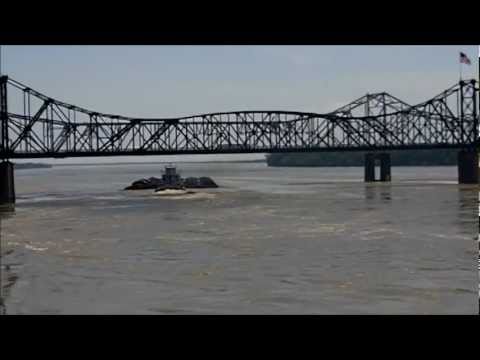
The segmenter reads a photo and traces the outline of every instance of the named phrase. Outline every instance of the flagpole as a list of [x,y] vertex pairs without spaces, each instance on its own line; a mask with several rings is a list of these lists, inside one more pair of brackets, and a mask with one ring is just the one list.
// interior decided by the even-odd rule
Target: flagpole
[[462,80],[462,62],[460,58],[459,65],[459,79],[461,83]]

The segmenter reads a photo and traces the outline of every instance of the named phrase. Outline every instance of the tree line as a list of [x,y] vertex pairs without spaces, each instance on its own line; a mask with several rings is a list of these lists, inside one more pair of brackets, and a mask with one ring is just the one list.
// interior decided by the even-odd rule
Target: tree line
[[[266,155],[266,161],[269,166],[364,166],[364,157],[366,152],[309,152],[307,153],[275,153]],[[391,162],[392,166],[440,166],[457,165],[457,159],[458,149],[433,149],[429,150],[398,150],[388,151],[391,156]]]

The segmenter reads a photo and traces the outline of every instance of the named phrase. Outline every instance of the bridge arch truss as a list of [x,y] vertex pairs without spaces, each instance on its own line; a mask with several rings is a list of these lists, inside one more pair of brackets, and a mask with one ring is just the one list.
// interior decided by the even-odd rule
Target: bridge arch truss
[[214,113],[174,118],[137,118],[97,112],[51,98],[7,76],[1,76],[0,81],[0,150],[3,158],[71,157],[88,156],[143,155],[239,153],[296,152],[307,151],[352,151],[436,148],[467,148],[478,146],[479,102],[479,91],[475,80],[462,81],[422,103],[412,106],[386,93],[369,94],[334,111],[322,114],[316,113],[272,110],[262,111],[241,111]]

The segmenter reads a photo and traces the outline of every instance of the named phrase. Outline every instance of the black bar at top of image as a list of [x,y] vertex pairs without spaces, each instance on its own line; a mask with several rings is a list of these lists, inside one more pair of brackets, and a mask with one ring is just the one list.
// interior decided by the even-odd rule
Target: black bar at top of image
[[93,7],[85,5],[75,7],[74,11],[63,6],[46,6],[42,3],[29,4],[29,11],[10,9],[15,3],[3,1],[1,9],[0,44],[79,44],[105,45],[110,44],[171,44],[188,45],[192,44],[245,45],[251,44],[268,45],[294,44],[305,45],[352,45],[395,45],[423,45],[436,44],[441,45],[458,44],[471,45],[480,43],[480,27],[472,7],[463,3],[458,6],[422,6],[421,2],[409,5],[403,2],[390,5],[383,2],[325,2],[303,6],[296,3],[276,4],[263,4],[257,1],[254,5],[241,3],[208,6],[205,2],[179,3],[178,8],[174,2],[163,2],[146,6],[131,3],[127,6],[110,6],[97,1]]
[[27,45],[31,44],[46,45],[446,45],[455,44],[470,45],[480,43],[480,36],[479,32],[457,30],[453,31],[445,31],[384,30],[380,31],[360,29],[356,31],[350,30],[307,30],[295,31],[281,30],[259,31],[231,31],[227,30],[207,31],[202,30],[192,31],[127,30],[109,31],[44,31],[40,30],[30,31],[8,31],[0,30],[0,44],[9,45]]

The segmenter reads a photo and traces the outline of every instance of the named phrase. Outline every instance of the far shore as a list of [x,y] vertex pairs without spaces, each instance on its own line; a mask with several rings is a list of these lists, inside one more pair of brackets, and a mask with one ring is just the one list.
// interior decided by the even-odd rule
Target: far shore
[[104,166],[113,165],[111,166],[118,165],[141,165],[148,164],[146,165],[153,164],[165,165],[172,164],[187,164],[218,163],[266,163],[266,160],[259,159],[261,160],[230,160],[208,161],[172,161],[150,162],[123,162],[101,163],[74,163],[52,164],[48,164],[56,167],[65,166]]
[[[277,168],[285,167],[290,168],[319,168],[326,167],[331,168],[338,167],[347,168],[345,167],[354,168],[363,168],[363,165],[331,165],[327,166],[323,165],[267,165],[266,160],[258,159],[260,160],[230,160],[208,161],[179,161],[169,162],[165,161],[159,162],[123,162],[101,163],[64,163],[60,164],[48,163],[15,163],[15,168],[19,170],[30,169],[60,167],[71,166],[107,166],[130,165],[152,165],[185,164],[210,164],[233,163],[265,163],[268,167]],[[457,165],[439,165],[424,164],[420,165],[398,165],[394,167],[451,167]],[[480,170],[480,163],[479,168]]]

